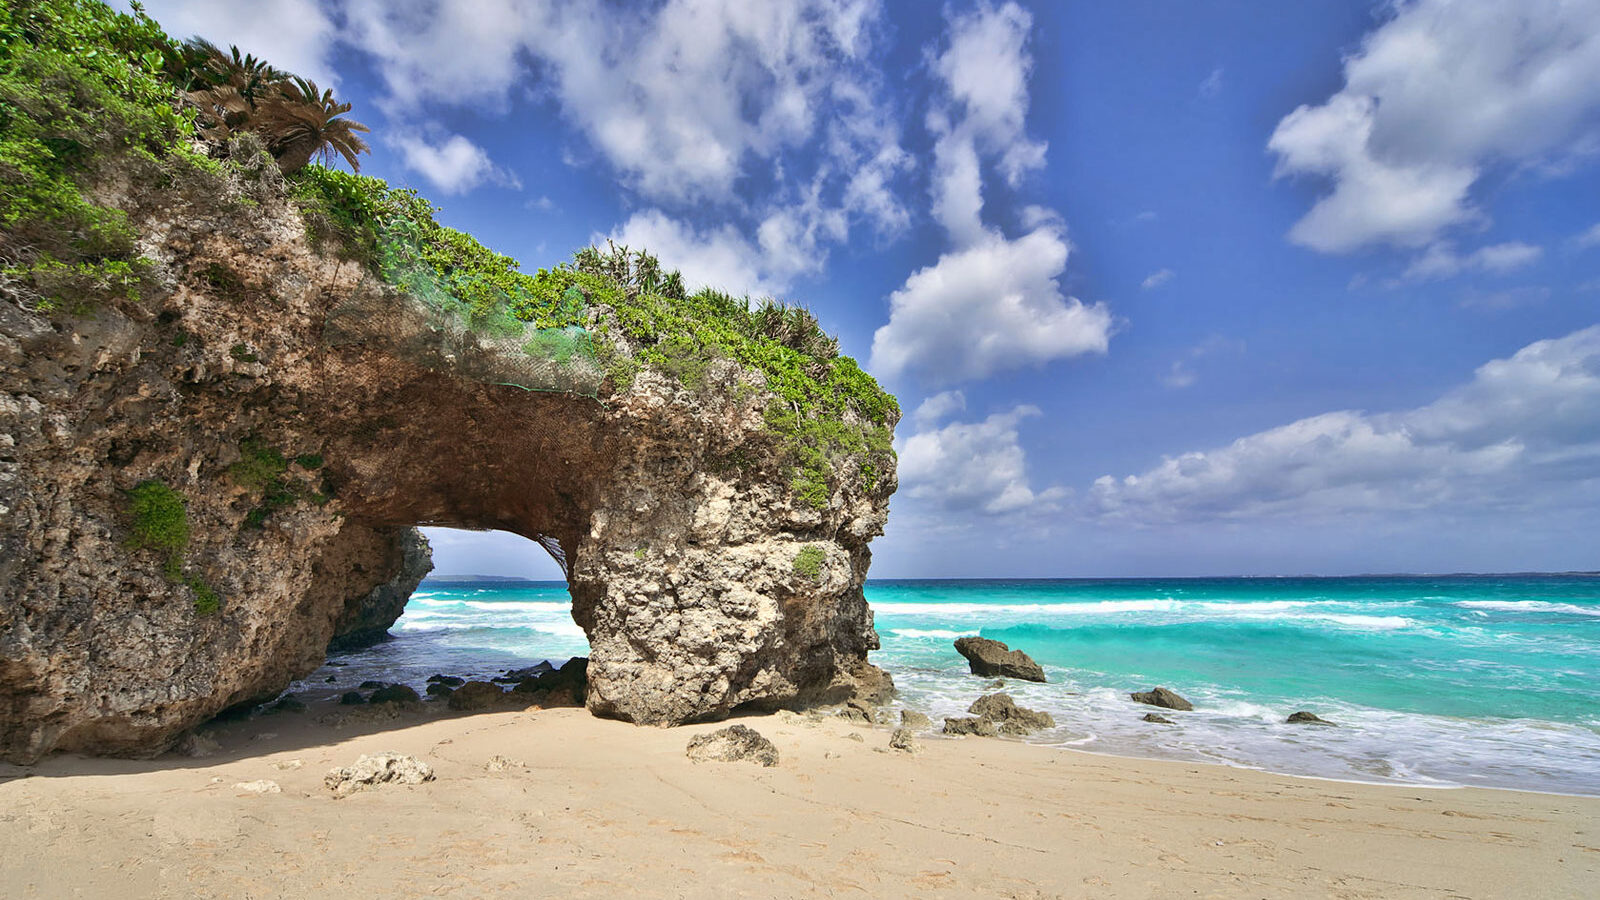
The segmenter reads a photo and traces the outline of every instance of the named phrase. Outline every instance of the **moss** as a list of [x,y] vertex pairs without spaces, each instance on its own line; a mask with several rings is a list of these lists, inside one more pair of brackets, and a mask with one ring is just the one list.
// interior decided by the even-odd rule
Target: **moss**
[[241,458],[227,468],[230,478],[240,486],[253,491],[262,491],[277,483],[288,469],[288,462],[281,453],[257,438],[247,438],[240,445]]
[[[237,484],[253,492],[259,492],[259,502],[245,515],[244,526],[251,528],[261,528],[271,515],[302,500],[322,506],[332,498],[327,494],[311,490],[298,481],[288,477],[289,462],[283,453],[259,439],[251,437],[240,443],[241,458],[228,468],[229,477]],[[307,470],[321,467],[322,458],[316,455],[301,455],[294,460]]]
[[218,592],[200,577],[193,575],[189,575],[184,578],[185,584],[190,588],[194,595],[194,608],[197,614],[204,616],[212,615],[218,612],[221,606],[221,598]]
[[807,578],[816,579],[820,577],[822,564],[826,559],[826,553],[819,545],[806,545],[796,555],[792,563],[793,572]]
[[324,458],[319,454],[302,454],[295,457],[295,462],[301,467],[309,471],[320,469],[324,464]]
[[190,540],[190,529],[186,506],[182,495],[159,480],[145,480],[127,492],[128,503],[127,510],[132,522],[128,545],[135,549],[155,549],[167,551],[170,559],[180,559]]
[[258,361],[258,356],[250,350],[248,346],[244,344],[237,344],[230,348],[230,356],[236,361],[248,363],[254,363]]

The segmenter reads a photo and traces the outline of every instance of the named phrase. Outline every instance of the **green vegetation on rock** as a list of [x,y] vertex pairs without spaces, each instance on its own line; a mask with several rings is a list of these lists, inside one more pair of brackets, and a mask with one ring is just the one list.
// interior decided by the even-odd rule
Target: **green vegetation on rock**
[[[234,483],[260,496],[259,504],[247,514],[245,521],[246,527],[261,528],[272,514],[301,500],[306,500],[321,505],[332,499],[325,494],[308,489],[298,481],[288,477],[289,461],[281,452],[259,439],[254,437],[243,440],[239,446],[241,458],[228,467],[228,475]],[[302,455],[294,460],[307,471],[321,467],[322,457],[315,455]]]
[[153,549],[167,552],[162,572],[170,581],[182,583],[193,591],[195,610],[202,615],[211,615],[220,609],[221,599],[217,591],[198,576],[184,571],[184,555],[190,540],[190,527],[186,504],[181,494],[159,480],[149,479],[140,483],[127,492],[127,513],[131,519],[130,536],[126,544],[132,549]]
[[806,545],[796,555],[792,564],[793,571],[797,574],[809,578],[815,579],[819,577],[821,572],[821,567],[826,558],[825,551],[818,545]]

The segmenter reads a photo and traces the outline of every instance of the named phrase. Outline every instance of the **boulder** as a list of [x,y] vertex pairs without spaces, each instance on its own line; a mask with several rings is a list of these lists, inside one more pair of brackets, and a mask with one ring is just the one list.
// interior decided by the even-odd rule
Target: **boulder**
[[1335,724],[1320,717],[1315,714],[1308,711],[1298,711],[1289,715],[1286,721],[1289,724],[1307,724],[1327,726],[1335,726]]
[[1141,720],[1148,723],[1165,724],[1176,724],[1170,719],[1157,713],[1148,713],[1143,716]]
[[342,694],[339,701],[340,705],[362,705],[367,702],[365,697],[357,691],[349,691]]
[[872,725],[875,719],[874,707],[861,700],[853,698],[846,702],[845,706],[836,714],[840,717],[855,722]]
[[925,730],[932,727],[932,721],[928,716],[920,712],[908,709],[902,709],[900,715],[900,727],[915,730]]
[[298,698],[292,695],[286,695],[281,698],[268,709],[272,712],[304,712],[307,708],[305,703]]
[[431,697],[448,697],[454,692],[453,688],[442,683],[434,682],[427,685],[424,692]]
[[441,674],[434,674],[427,679],[428,684],[437,684],[452,688],[459,687],[465,683],[465,679],[459,677]]
[[367,701],[372,704],[397,703],[413,703],[420,702],[420,697],[415,690],[405,684],[392,684],[374,691]]
[[367,690],[380,689],[386,687],[385,683],[374,680],[365,680],[358,686],[360,690]]
[[921,746],[913,731],[907,728],[902,727],[894,730],[889,741],[889,747],[895,750],[914,754],[921,751]]
[[987,737],[997,736],[999,732],[997,725],[993,720],[977,717],[948,717],[944,719],[943,733],[953,735],[967,735]]
[[345,797],[352,793],[387,783],[408,784],[419,784],[434,780],[435,776],[431,766],[412,757],[392,752],[387,752],[374,755],[361,755],[353,766],[336,768],[325,774],[324,783],[333,792],[335,799]]
[[1004,643],[976,636],[958,638],[954,643],[955,649],[968,660],[970,671],[975,675],[1008,677],[1042,683],[1047,680],[1042,668],[1027,654],[1019,650],[1012,650]]
[[1145,704],[1178,711],[1191,711],[1194,707],[1189,701],[1167,688],[1158,686],[1150,690],[1142,692],[1134,692],[1129,695],[1133,701]]
[[749,761],[768,767],[777,765],[779,760],[778,750],[768,739],[746,726],[736,724],[716,731],[694,737],[687,745],[686,754],[694,762],[713,761],[733,762],[738,761]]
[[449,695],[448,704],[450,709],[458,711],[472,711],[490,709],[501,705],[505,699],[505,692],[497,685],[484,681],[468,681]]
[[1012,698],[1006,693],[996,693],[980,697],[969,708],[968,712],[981,718],[994,721],[1004,734],[1025,735],[1037,730],[1055,727],[1055,721],[1050,714],[1017,706]]

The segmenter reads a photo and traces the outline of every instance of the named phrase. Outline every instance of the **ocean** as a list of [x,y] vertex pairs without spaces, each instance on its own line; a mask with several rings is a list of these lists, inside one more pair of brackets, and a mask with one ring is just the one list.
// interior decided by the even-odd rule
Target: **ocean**
[[[1481,786],[1600,796],[1600,576],[1516,576],[1048,580],[872,580],[866,588],[883,646],[870,658],[893,675],[904,705],[938,717],[960,715],[991,681],[970,675],[951,642],[976,633],[1030,653],[1046,669],[1050,684],[1006,683],[1018,704],[1051,712],[1059,726],[1029,740],[1107,754],[1219,763],[1303,776],[1436,787]],[[334,659],[343,663],[340,682],[368,677],[421,684],[431,673],[483,674],[587,653],[587,642],[570,617],[570,602],[563,582],[485,583],[424,582],[393,631],[396,640]],[[1132,703],[1128,691],[1166,685],[1196,704],[1192,713],[1168,713],[1179,723],[1168,727],[1140,721],[1153,708]],[[1303,708],[1337,724],[1332,728],[1285,724],[1287,715]]]

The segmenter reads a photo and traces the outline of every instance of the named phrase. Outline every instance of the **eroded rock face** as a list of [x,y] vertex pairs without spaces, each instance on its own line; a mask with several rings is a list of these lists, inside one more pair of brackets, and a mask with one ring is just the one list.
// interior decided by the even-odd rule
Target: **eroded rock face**
[[388,630],[402,615],[407,601],[426,575],[433,569],[431,548],[426,538],[415,528],[397,530],[388,535],[390,549],[386,564],[395,566],[393,578],[364,594],[349,598],[343,614],[336,623],[334,635],[329,644],[329,651],[347,651],[370,646],[389,638]]
[[[141,303],[109,299],[89,315],[43,317],[0,295],[0,757],[25,762],[55,749],[124,754],[151,754],[225,707],[272,695],[319,665],[330,642],[378,626],[421,575],[406,544],[417,523],[506,530],[558,546],[568,569],[575,619],[591,639],[587,704],[593,712],[641,723],[670,724],[719,718],[739,706],[777,707],[888,693],[886,678],[864,660],[879,645],[861,586],[896,483],[892,469],[868,479],[841,465],[824,510],[795,498],[762,417],[771,398],[761,374],[725,360],[712,364],[699,391],[645,367],[624,390],[595,397],[529,391],[468,376],[495,348],[444,343],[417,301],[382,285],[360,265],[312,251],[298,212],[273,190],[259,190],[252,209],[172,195],[130,211],[167,290]],[[185,506],[189,538],[179,553],[135,544],[129,491],[150,480],[172,488]]]

